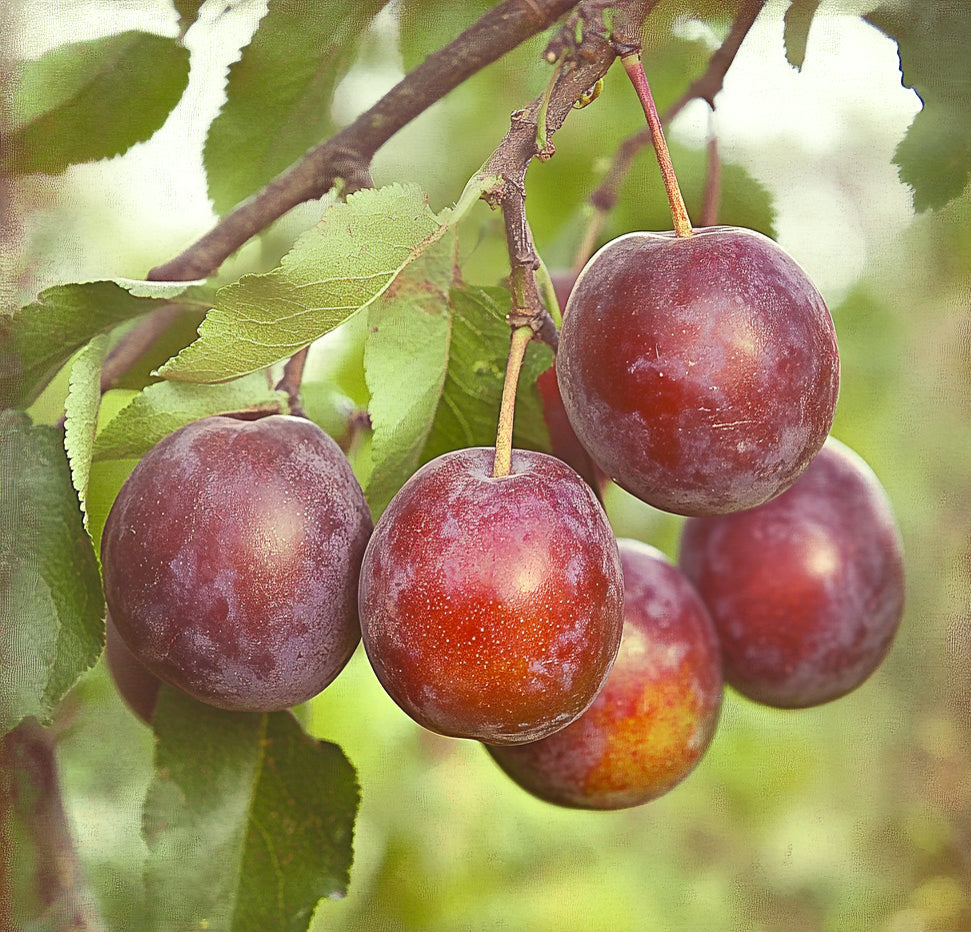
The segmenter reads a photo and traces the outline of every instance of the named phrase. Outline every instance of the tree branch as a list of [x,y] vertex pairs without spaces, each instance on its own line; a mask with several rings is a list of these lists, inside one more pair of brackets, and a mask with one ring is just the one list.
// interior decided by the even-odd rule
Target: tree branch
[[[537,335],[555,348],[555,325],[543,306],[535,274],[541,263],[534,246],[525,211],[525,179],[527,168],[534,157],[549,158],[555,150],[549,137],[560,128],[578,101],[604,76],[616,57],[640,48],[643,23],[659,0],[624,0],[608,4],[601,0],[586,0],[549,44],[545,57],[559,66],[550,87],[525,108],[513,113],[509,130],[482,170],[482,175],[502,179],[482,196],[489,204],[502,209],[510,261],[510,282],[513,300],[510,322],[512,327],[530,326]],[[603,15],[609,7],[613,13],[608,22]]]
[[[663,115],[662,124],[668,124],[694,99],[704,99],[713,110],[716,96],[723,86],[725,77],[736,57],[741,45],[764,5],[765,0],[742,0],[728,35],[723,43],[712,56],[705,71]],[[576,264],[582,266],[591,252],[606,213],[616,204],[620,188],[635,157],[643,147],[651,143],[650,129],[644,129],[625,140],[618,148],[603,181],[589,199],[596,212],[586,236]]]
[[550,25],[577,4],[577,0],[507,0],[484,15],[456,39],[428,57],[371,108],[330,139],[317,146],[251,198],[234,209],[209,232],[177,257],[149,272],[148,279],[180,281],[208,277],[247,240],[300,203],[321,197],[342,179],[348,193],[371,184],[370,165],[376,151],[400,129],[477,72]]

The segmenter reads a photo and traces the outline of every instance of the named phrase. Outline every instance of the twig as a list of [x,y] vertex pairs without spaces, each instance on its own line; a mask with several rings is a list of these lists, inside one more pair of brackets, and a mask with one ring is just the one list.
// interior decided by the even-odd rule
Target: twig
[[[692,83],[680,98],[665,111],[661,118],[662,124],[670,124],[686,105],[696,99],[705,99],[713,109],[715,98],[723,86],[725,77],[736,57],[741,45],[764,5],[765,0],[742,0],[728,35],[722,45],[712,56],[704,73]],[[635,157],[644,147],[651,144],[651,134],[649,128],[640,131],[624,140],[617,149],[602,182],[589,198],[594,211],[577,255],[576,268],[581,268],[592,253],[607,214],[616,204],[620,189]]]
[[678,237],[684,238],[692,236],[692,228],[687,210],[679,186],[651,90],[643,68],[640,53],[623,55],[622,62],[644,110],[670,207],[675,231]]
[[282,377],[276,385],[276,390],[283,391],[288,395],[290,414],[299,417],[306,417],[301,401],[301,383],[309,349],[308,345],[290,357],[285,365]]
[[324,196],[340,178],[344,181],[346,194],[370,185],[370,164],[375,152],[399,130],[464,81],[552,23],[577,4],[577,0],[507,0],[484,15],[456,39],[428,57],[364,114],[324,143],[318,145],[249,200],[236,207],[209,232],[174,259],[149,271],[149,279],[177,281],[208,277],[247,240],[300,203]]
[[[580,5],[574,15],[551,41],[545,56],[548,61],[557,63],[557,69],[547,89],[529,105],[513,114],[509,130],[482,169],[482,175],[502,179],[483,195],[489,204],[502,210],[510,259],[513,306],[509,321],[512,327],[530,326],[536,335],[555,348],[555,326],[542,301],[535,273],[541,263],[534,246],[525,211],[525,175],[530,162],[537,156],[548,157],[551,151],[550,136],[560,128],[578,100],[601,79],[619,54],[640,48],[643,23],[659,0],[624,0],[610,5],[613,15],[608,23],[603,19],[607,5],[601,0],[591,0]],[[540,152],[537,141],[541,137],[546,145]]]
[[493,477],[498,478],[509,475],[511,468],[512,440],[516,396],[519,377],[526,349],[533,336],[533,330],[528,326],[522,326],[512,331],[499,414],[493,472]]
[[185,311],[185,306],[177,303],[166,303],[150,313],[131,328],[116,344],[106,358],[102,368],[101,379],[101,393],[107,392],[150,348]]

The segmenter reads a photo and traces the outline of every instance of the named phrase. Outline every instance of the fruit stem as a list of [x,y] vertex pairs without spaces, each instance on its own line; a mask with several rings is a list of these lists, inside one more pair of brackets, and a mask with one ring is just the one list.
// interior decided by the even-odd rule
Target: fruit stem
[[675,231],[678,237],[689,237],[694,233],[673,167],[654,100],[642,63],[640,54],[635,52],[622,57],[621,61],[643,107],[669,202]]
[[520,371],[527,346],[533,337],[533,329],[528,326],[520,326],[512,332],[503,388],[498,424],[493,473],[493,477],[497,478],[509,475],[511,467],[513,425],[516,396]]
[[535,273],[537,285],[547,311],[558,329],[562,324],[562,309],[559,304],[550,274],[545,264],[541,262]]

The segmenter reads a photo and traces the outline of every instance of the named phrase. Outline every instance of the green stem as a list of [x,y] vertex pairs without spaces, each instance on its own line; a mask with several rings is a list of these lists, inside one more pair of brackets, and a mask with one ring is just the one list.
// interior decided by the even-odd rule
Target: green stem
[[550,274],[545,264],[541,261],[535,272],[536,281],[545,307],[558,330],[562,324],[562,313]]
[[620,59],[643,107],[669,202],[675,231],[678,237],[689,237],[694,233],[674,170],[655,103],[643,67],[639,53],[632,53]]
[[561,57],[557,59],[549,81],[543,94],[537,116],[536,142],[537,150],[541,154],[546,152],[549,145],[547,125],[547,116],[549,108],[550,97],[557,81],[565,58]]
[[493,477],[497,478],[509,475],[511,468],[512,442],[515,405],[519,376],[527,345],[533,337],[532,328],[523,325],[512,332],[503,388],[497,432]]

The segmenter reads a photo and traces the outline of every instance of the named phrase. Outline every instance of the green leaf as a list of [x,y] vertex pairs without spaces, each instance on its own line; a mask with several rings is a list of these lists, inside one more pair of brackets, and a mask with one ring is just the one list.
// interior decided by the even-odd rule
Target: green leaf
[[21,411],[1,411],[0,420],[0,646],[0,733],[5,733],[28,714],[49,723],[55,707],[80,675],[97,660],[104,642],[104,604],[97,561],[90,539],[84,529],[60,431],[52,427],[34,426]]
[[410,71],[429,55],[457,37],[460,33],[478,20],[483,14],[496,5],[493,0],[405,0],[399,3],[399,39],[405,72]]
[[239,60],[230,67],[226,103],[210,128],[204,151],[210,198],[220,215],[260,188],[335,130],[330,115],[333,90],[354,60],[360,35],[387,0],[364,0],[355,4],[321,3],[312,0],[271,0],[268,10]]
[[13,77],[12,133],[4,141],[3,170],[12,173],[60,173],[72,164],[106,158],[123,153],[134,144],[148,139],[160,128],[188,85],[189,52],[174,39],[138,31],[129,31],[120,34],[56,47],[37,60],[20,63]]
[[146,873],[149,906],[157,928],[245,930],[306,930],[316,902],[325,897],[339,897],[346,892],[352,855],[353,826],[359,798],[354,770],[337,745],[312,739],[303,732],[291,713],[232,713],[204,705],[175,690],[163,688],[153,721],[156,735],[155,774],[144,804],[143,831],[149,850]]
[[190,300],[196,292],[189,283],[140,283],[119,280],[60,285],[44,290],[35,302],[27,305],[12,315],[0,317],[0,407],[27,407],[80,347],[94,337],[129,319],[151,311],[161,301],[181,295],[180,300]]
[[165,379],[217,383],[260,369],[286,358],[356,314],[385,291],[397,275],[443,235],[447,227],[434,215],[417,185],[396,185],[358,191],[343,203],[332,206],[316,227],[301,236],[278,268],[264,274],[247,276],[217,292],[215,306],[201,325],[199,338],[158,371]]
[[971,173],[971,122],[967,119],[971,108],[971,81],[968,76],[967,50],[971,45],[971,20],[961,4],[920,2],[901,7],[884,5],[865,18],[898,42],[903,84],[914,89],[924,103],[897,149],[894,160],[899,167],[901,179],[913,189],[914,205],[918,211],[941,208],[964,191]]
[[[372,470],[366,487],[367,499],[375,516],[379,515],[403,483],[419,464],[441,397],[448,365],[450,332],[449,297],[451,271],[450,262],[423,282],[407,277],[394,291],[373,304],[368,315],[369,330],[364,355],[365,373],[371,396],[368,408],[373,432],[371,451]],[[415,263],[427,268],[431,262]]]
[[79,498],[85,529],[88,525],[86,505],[87,489],[101,398],[101,371],[108,347],[108,335],[100,335],[92,340],[78,355],[71,368],[68,393],[65,403],[65,424],[64,445],[70,465],[73,484]]
[[[426,461],[451,449],[472,446],[494,446],[511,331],[506,316],[510,308],[509,289],[498,287],[488,288],[460,285],[452,290],[450,299],[452,324],[447,374],[442,396],[422,459]],[[548,347],[534,342],[528,347],[518,386],[513,443],[519,448],[549,450],[549,439],[542,415],[542,404],[535,384],[536,378],[552,364],[552,353]]]
[[802,68],[805,58],[808,36],[812,21],[819,6],[821,0],[793,0],[784,16],[784,38],[786,57],[790,64],[798,70]]
[[[629,230],[671,230],[670,211],[653,151],[649,149],[639,155],[624,185],[616,208],[611,212],[605,232],[604,241]],[[722,162],[717,223],[747,227],[773,238],[775,213],[771,196],[765,187],[742,167],[734,163]],[[669,147],[689,214],[694,219],[701,215],[707,168],[707,152],[703,149],[694,149],[671,141]]]
[[94,448],[94,459],[98,461],[113,459],[139,458],[164,437],[188,423],[207,416],[244,411],[267,413],[285,413],[289,410],[286,393],[270,389],[264,373],[253,373],[245,377],[220,385],[200,385],[188,383],[158,383],[148,386],[132,399],[99,433]]

